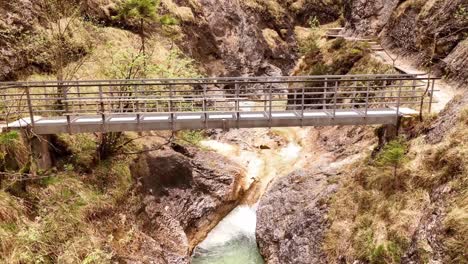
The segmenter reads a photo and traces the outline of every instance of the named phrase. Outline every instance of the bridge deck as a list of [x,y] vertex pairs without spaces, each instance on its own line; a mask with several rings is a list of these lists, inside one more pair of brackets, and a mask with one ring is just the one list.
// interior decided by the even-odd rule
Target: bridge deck
[[[233,128],[279,127],[318,126],[341,125],[358,125],[391,124],[396,123],[396,109],[388,108],[386,109],[370,109],[366,113],[361,110],[339,110],[334,113],[330,110],[311,110],[302,112],[294,111],[285,111],[271,112],[271,118],[269,112],[231,112],[207,113],[199,112],[170,114],[166,113],[123,114],[107,115],[104,119],[100,116],[87,116],[73,117],[69,125],[66,117],[51,117],[47,118],[35,117],[35,124],[34,129],[37,134],[77,133],[96,132],[100,131],[105,132],[134,131],[198,129],[222,128],[226,129]],[[8,129],[20,129],[31,125],[30,118],[25,118],[8,124]],[[414,115],[419,113],[409,108],[400,108],[398,116]]]
[[350,125],[395,124],[400,116],[420,113],[427,104],[431,104],[435,78],[422,78],[418,75],[399,74],[395,75],[357,75],[235,78],[168,79],[50,82],[0,83],[0,121],[4,120],[7,125],[2,130],[31,128],[38,134],[172,130],[216,128],[237,128]]

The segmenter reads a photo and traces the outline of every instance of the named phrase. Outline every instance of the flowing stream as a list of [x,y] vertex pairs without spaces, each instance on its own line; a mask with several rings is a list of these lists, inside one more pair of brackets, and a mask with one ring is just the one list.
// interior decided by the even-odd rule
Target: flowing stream
[[256,208],[245,205],[241,205],[236,208],[227,216],[210,232],[208,236],[195,250],[192,261],[193,264],[259,264],[264,263],[257,246],[255,234],[256,222]]
[[258,200],[266,190],[268,185],[274,178],[291,172],[299,164],[302,148],[298,142],[297,135],[297,130],[291,129],[287,129],[282,131],[286,136],[287,140],[287,144],[276,149],[266,150],[242,150],[237,146],[212,140],[202,142],[202,145],[213,149],[222,154],[231,158],[246,168],[246,183],[249,188],[241,204],[228,214],[208,235],[205,240],[196,247],[193,254],[192,259],[192,264],[262,264],[264,261],[261,256],[257,245],[255,232],[257,219],[256,214],[257,205]]

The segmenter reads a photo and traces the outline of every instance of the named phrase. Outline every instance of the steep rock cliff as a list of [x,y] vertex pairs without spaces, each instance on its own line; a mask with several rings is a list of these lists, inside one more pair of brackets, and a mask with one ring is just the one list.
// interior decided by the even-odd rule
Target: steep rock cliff
[[440,76],[445,73],[451,77],[462,82],[466,81],[466,74],[460,71],[461,65],[466,68],[467,56],[465,50],[466,44],[463,44],[467,36],[468,28],[468,3],[463,0],[444,0],[422,1],[415,0],[395,1],[372,1],[352,0],[345,5],[346,29],[347,34],[357,36],[368,36],[379,37],[384,47],[394,50],[399,54],[412,56],[420,66],[434,66]]
[[136,219],[142,224],[144,232],[158,242],[161,249],[159,253],[167,263],[189,263],[191,250],[203,239],[211,228],[236,206],[243,191],[243,185],[244,173],[240,166],[213,152],[198,150],[194,148],[185,148],[177,146],[179,152],[169,149],[147,153],[140,158],[133,167],[134,176],[142,183],[142,192],[148,194],[144,200],[144,204]]
[[309,170],[295,172],[278,180],[261,200],[257,213],[258,221],[256,234],[261,252],[267,263],[272,264],[284,264],[288,263],[293,264],[326,263],[322,248],[323,236],[328,224],[326,218],[327,209],[326,202],[330,194],[335,190],[336,186],[327,184],[327,177],[326,173],[313,173]]

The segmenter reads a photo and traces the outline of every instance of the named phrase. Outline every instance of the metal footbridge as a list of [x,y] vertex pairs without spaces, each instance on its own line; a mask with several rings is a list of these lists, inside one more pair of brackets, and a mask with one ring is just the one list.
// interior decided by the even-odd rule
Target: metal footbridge
[[401,116],[421,114],[423,110],[430,110],[436,78],[430,78],[419,75],[398,74],[396,75],[341,75],[319,76],[208,78],[186,79],[105,80],[96,81],[30,82],[8,82],[0,83],[0,122],[4,122],[2,130],[21,129],[31,129],[37,134],[140,131],[196,129],[313,126],[396,124]]

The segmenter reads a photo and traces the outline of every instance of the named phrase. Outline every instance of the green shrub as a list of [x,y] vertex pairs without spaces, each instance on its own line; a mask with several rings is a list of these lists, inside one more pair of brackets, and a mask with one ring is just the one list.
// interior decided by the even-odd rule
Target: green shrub
[[406,143],[404,143],[402,139],[397,139],[399,140],[394,140],[388,143],[384,147],[382,151],[378,155],[376,160],[376,164],[383,167],[392,167],[394,170],[393,174],[396,176],[398,167],[407,159],[405,155],[407,151]]
[[317,39],[320,37],[316,34],[311,34],[311,35],[301,42],[299,46],[299,50],[302,55],[316,54],[316,53],[320,52],[320,48],[317,42]]
[[391,241],[386,242],[386,243],[375,246],[370,255],[368,261],[373,264],[385,264],[396,263],[394,264],[400,263],[403,252],[400,246],[392,241]]
[[335,39],[332,43],[330,47],[331,51],[335,51],[340,49],[346,44],[346,40],[345,39],[340,37],[340,38]]
[[181,131],[177,133],[177,137],[182,144],[188,144],[196,146],[199,146],[201,141],[205,139],[205,136],[203,131],[199,130],[187,130],[185,131]]

